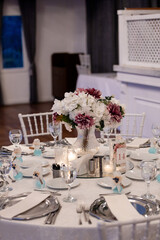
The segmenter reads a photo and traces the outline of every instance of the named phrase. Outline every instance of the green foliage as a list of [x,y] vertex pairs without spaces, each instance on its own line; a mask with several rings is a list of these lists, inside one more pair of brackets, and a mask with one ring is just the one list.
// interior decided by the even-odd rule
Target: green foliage
[[69,117],[69,115],[62,115],[61,121],[65,122],[73,126],[71,127],[74,128],[76,127],[76,123],[73,122]]

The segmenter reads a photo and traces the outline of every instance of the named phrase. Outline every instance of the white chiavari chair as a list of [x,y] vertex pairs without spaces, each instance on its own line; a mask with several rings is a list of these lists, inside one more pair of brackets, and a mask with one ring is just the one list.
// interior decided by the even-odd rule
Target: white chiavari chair
[[[45,112],[41,113],[23,114],[19,113],[18,116],[21,126],[22,130],[25,144],[28,144],[29,142],[28,138],[32,138],[42,136],[50,135],[49,128],[48,130],[49,122],[52,122],[53,117],[53,113],[51,112]],[[62,138],[62,124],[60,128],[59,140],[63,139]]]
[[111,223],[99,222],[98,225],[99,240],[159,240],[160,238],[160,215],[153,215],[155,216],[148,217],[144,217],[144,219],[125,222],[115,221],[117,222]]
[[140,114],[132,113],[126,113],[119,128],[120,132],[121,135],[127,137],[142,137],[144,125],[145,117],[145,113],[138,113]]
[[144,125],[145,117],[145,113],[137,113],[139,114],[133,113],[126,113],[124,117],[121,122],[120,126],[116,129],[117,128],[112,129],[111,133],[105,133],[105,137],[106,136],[110,135],[108,136],[114,135],[121,134],[121,136],[123,136],[127,138],[138,137],[142,137]]

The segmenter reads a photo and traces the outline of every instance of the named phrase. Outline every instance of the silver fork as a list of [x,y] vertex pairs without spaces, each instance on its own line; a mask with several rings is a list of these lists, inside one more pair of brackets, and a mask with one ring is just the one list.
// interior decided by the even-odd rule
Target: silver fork
[[80,205],[78,205],[76,209],[76,211],[79,216],[79,220],[78,221],[79,225],[82,225],[81,215],[82,213],[82,206]]

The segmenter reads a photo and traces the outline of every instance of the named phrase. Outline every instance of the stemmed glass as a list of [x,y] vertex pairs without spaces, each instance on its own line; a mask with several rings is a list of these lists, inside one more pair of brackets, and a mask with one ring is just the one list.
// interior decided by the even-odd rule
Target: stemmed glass
[[50,133],[54,140],[54,144],[55,142],[54,146],[56,144],[56,140],[60,133],[60,123],[50,122],[52,123],[49,123],[48,129]]
[[153,123],[152,126],[152,133],[155,138],[159,139],[160,137],[160,123]]
[[0,191],[4,192],[11,191],[12,189],[12,188],[8,186],[8,183],[6,179],[7,179],[7,176],[10,171],[12,167],[12,161],[11,157],[6,155],[7,156],[4,156],[0,157],[0,172],[2,179],[3,177],[4,182],[3,186],[0,190]]
[[156,197],[150,193],[150,184],[151,180],[153,180],[155,178],[157,170],[157,166],[155,161],[153,160],[149,160],[151,161],[143,161],[141,164],[141,174],[143,178],[147,185],[147,193],[141,196],[144,198],[149,199],[153,199]]
[[63,201],[66,202],[73,202],[77,200],[77,199],[72,196],[70,192],[71,188],[71,186],[74,180],[76,179],[77,173],[76,169],[71,166],[62,166],[61,169],[61,175],[63,179],[68,186],[68,196],[63,198]]
[[9,138],[11,143],[16,147],[21,143],[22,139],[22,131],[19,129],[12,129],[14,130],[10,130],[9,133]]
[[152,133],[157,142],[157,146],[158,144],[158,142],[160,138],[160,123],[153,123],[152,126]]

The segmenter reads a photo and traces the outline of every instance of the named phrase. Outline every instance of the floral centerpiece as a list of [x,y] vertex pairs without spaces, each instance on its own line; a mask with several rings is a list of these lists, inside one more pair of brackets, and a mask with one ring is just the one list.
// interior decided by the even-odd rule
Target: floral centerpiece
[[[67,130],[70,131],[76,127],[82,133],[83,131],[83,140],[82,136],[77,138],[82,139],[82,148],[85,150],[90,147],[88,146],[89,142],[88,140],[90,132],[94,132],[95,128],[101,130],[105,127],[115,128],[118,127],[125,113],[125,110],[123,105],[119,103],[119,101],[112,96],[103,98],[100,91],[93,88],[84,89],[80,88],[73,92],[66,92],[63,100],[57,100],[56,98],[52,108],[53,112],[53,121],[59,121],[63,122]],[[93,138],[91,141],[93,142]]]

